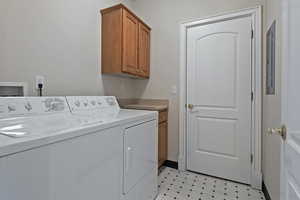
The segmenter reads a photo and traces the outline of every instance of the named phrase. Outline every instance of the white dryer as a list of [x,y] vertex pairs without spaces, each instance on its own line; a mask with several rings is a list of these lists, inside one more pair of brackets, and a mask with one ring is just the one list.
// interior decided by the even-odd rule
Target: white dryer
[[120,109],[117,101],[115,97],[108,96],[104,97],[82,96],[67,97],[71,112],[76,116],[79,116],[88,121],[101,121],[105,123],[117,121],[122,128],[123,136],[123,150],[124,154],[123,173],[123,198],[127,200],[153,200],[156,196],[158,191],[157,186],[158,162],[157,164],[158,128],[157,112],[134,110]]

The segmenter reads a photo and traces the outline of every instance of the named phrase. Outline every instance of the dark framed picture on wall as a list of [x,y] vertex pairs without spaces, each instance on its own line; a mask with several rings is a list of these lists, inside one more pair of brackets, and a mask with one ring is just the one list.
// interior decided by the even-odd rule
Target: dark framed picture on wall
[[276,55],[276,21],[274,21],[269,29],[267,33],[267,52],[266,74],[266,94],[269,95],[275,95],[275,75]]

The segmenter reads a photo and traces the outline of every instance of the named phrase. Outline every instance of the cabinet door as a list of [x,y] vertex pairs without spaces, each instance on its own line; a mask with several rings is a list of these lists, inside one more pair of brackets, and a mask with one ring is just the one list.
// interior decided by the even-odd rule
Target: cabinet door
[[161,166],[167,159],[168,145],[167,128],[167,122],[165,122],[160,124],[159,125],[159,135],[158,142],[159,146],[158,153],[158,158],[159,166]]
[[146,26],[141,23],[139,23],[139,47],[138,51],[139,61],[139,75],[145,77],[149,77],[150,65],[150,31]]
[[138,71],[138,23],[139,23],[137,19],[125,9],[123,9],[123,53],[122,57],[123,63],[122,68],[122,72],[128,73],[133,75],[137,75]]

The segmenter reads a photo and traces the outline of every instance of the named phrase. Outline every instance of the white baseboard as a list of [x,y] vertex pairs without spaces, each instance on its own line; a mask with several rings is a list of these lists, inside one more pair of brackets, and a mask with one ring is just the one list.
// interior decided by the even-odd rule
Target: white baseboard
[[186,166],[185,165],[184,158],[180,157],[178,159],[178,169],[181,171],[186,171]]
[[253,188],[261,190],[262,188],[262,173],[255,170],[253,170],[252,173],[251,185]]

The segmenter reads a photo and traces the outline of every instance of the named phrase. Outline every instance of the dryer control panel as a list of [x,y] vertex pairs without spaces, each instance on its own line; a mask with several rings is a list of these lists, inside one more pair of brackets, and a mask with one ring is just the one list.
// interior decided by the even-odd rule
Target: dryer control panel
[[73,113],[85,111],[96,111],[94,112],[101,110],[119,110],[120,108],[118,103],[116,99],[116,97],[112,96],[67,96],[66,99],[71,111]]

